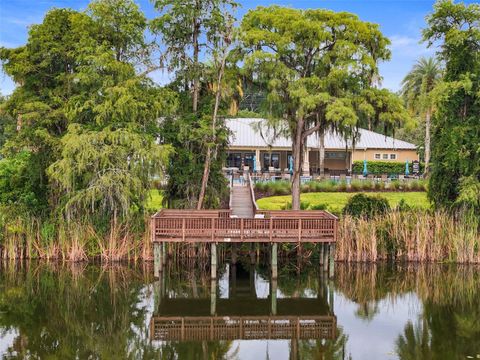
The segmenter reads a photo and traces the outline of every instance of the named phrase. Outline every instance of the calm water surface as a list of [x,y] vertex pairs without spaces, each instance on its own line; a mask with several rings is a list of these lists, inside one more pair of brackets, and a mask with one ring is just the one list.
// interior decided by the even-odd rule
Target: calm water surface
[[300,269],[294,264],[282,264],[278,280],[271,282],[267,265],[253,265],[246,259],[241,259],[237,265],[221,264],[217,281],[210,280],[208,267],[197,267],[186,264],[168,264],[160,281],[153,278],[153,269],[148,265],[103,267],[95,265],[65,265],[40,263],[0,264],[0,358],[8,359],[256,359],[480,359],[480,269],[476,267],[393,265],[336,265],[334,279],[327,279],[316,267],[304,265]]

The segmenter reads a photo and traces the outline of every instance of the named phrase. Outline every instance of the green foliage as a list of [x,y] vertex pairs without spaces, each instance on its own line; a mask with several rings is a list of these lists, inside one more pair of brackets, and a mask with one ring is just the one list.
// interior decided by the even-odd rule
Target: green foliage
[[37,158],[29,152],[22,151],[12,156],[0,160],[0,204],[10,207],[18,206],[24,211],[28,211],[33,213],[46,205],[41,202],[43,189],[40,182],[38,170],[38,165]]
[[434,11],[427,19],[428,27],[423,31],[424,39],[431,44],[440,45],[440,59],[445,62],[445,70],[444,81],[436,92],[436,104],[437,110],[433,119],[432,144],[432,166],[429,196],[437,207],[450,207],[465,198],[465,186],[472,190],[471,184],[467,186],[466,182],[472,184],[480,180],[480,149],[479,145],[480,131],[479,115],[480,111],[480,35],[480,7],[477,3],[468,4],[460,3],[456,4],[452,1],[442,0],[435,4]]
[[323,133],[329,129],[334,129],[349,137],[355,137],[359,125],[367,124],[375,126],[381,123],[386,130],[410,119],[399,98],[385,89],[378,89],[371,86],[378,73],[377,63],[390,57],[387,46],[389,42],[380,31],[378,25],[361,21],[357,16],[349,13],[318,9],[301,10],[277,6],[259,7],[245,14],[241,24],[241,38],[245,67],[251,77],[266,93],[266,101],[270,110],[269,126],[286,129],[293,142],[294,174],[292,184],[292,200],[295,209],[299,207],[300,177],[304,141],[309,134],[316,132]]
[[264,193],[266,196],[279,195],[286,195],[291,193],[291,185],[289,181],[270,181],[266,182],[257,182],[255,185],[255,189],[260,192]]
[[[355,194],[340,192],[331,192],[327,193],[306,193],[301,195],[301,200],[309,203],[311,208],[319,204],[325,204],[328,211],[340,215],[348,200]],[[403,199],[407,205],[424,210],[430,209],[430,203],[429,203],[426,192],[369,192],[368,195],[381,196],[388,199],[391,208],[395,208],[402,199]],[[260,208],[266,210],[281,210],[289,200],[289,196],[274,196],[258,199],[257,203]]]
[[49,167],[49,174],[51,179],[57,182],[64,195],[60,203],[64,206],[66,218],[70,220],[87,217],[94,218],[97,213],[110,218],[119,217],[129,219],[133,213],[143,210],[147,197],[151,178],[166,161],[169,150],[154,143],[154,139],[127,129],[112,130],[111,128],[105,128],[100,131],[91,131],[83,129],[79,124],[69,126],[68,133],[62,138],[62,158]]
[[[72,251],[82,257],[77,240],[85,237],[74,223],[82,223],[80,230],[86,233],[90,224],[101,238],[105,231],[111,231],[114,238],[125,235],[117,231],[133,219],[142,224],[151,177],[160,175],[169,153],[169,147],[158,145],[159,129],[158,119],[172,113],[177,105],[176,96],[169,90],[159,88],[143,75],[137,75],[136,71],[149,63],[150,47],[143,37],[147,24],[143,14],[133,0],[96,0],[91,3],[84,13],[66,9],[53,9],[46,14],[42,23],[31,27],[26,45],[13,49],[0,48],[0,55],[4,71],[20,85],[1,107],[2,114],[8,115],[11,127],[15,118],[17,131],[10,131],[2,150],[5,158],[2,162],[2,185],[10,189],[1,193],[0,205],[28,223],[38,224],[38,237],[59,242],[64,240],[72,244]],[[31,219],[20,211],[22,203],[32,210],[44,208],[40,218]],[[126,233],[142,230],[142,226],[126,228]],[[51,248],[69,248],[66,244],[55,245]],[[56,236],[51,235],[54,228],[57,232]],[[102,240],[96,240],[102,249]]]
[[[300,210],[308,210],[310,208],[310,204],[309,202],[301,201],[300,208]],[[282,210],[292,210],[292,203],[290,202],[286,202],[282,208]]]
[[355,217],[363,217],[370,218],[374,216],[384,214],[390,210],[390,206],[387,199],[379,196],[370,196],[363,194],[356,194],[350,198],[343,210],[343,213]]
[[[164,205],[176,208],[194,208],[198,199],[204,167],[205,156],[203,151],[206,145],[204,139],[211,131],[208,120],[200,121],[194,115],[177,118],[168,118],[163,122],[161,130],[164,142],[171,145],[174,151],[166,167],[166,171],[169,176],[167,184],[164,190]],[[225,124],[221,123],[217,125],[216,155],[212,160],[208,185],[205,200],[205,208],[218,208],[228,196],[227,181],[222,172],[223,165],[226,161],[225,156],[228,136]]]
[[[368,174],[381,175],[386,174],[391,175],[405,174],[406,162],[376,161],[368,161],[367,166]],[[362,174],[363,170],[364,164],[362,160],[357,160],[353,162],[352,170],[354,174]],[[423,173],[424,169],[424,164],[420,162],[420,173]],[[409,162],[410,173],[412,173],[412,164],[413,163]]]

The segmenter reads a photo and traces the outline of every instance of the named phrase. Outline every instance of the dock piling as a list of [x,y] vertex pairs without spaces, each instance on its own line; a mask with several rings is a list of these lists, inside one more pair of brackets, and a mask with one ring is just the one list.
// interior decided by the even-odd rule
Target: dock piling
[[272,279],[277,279],[278,276],[277,261],[278,244],[277,243],[273,243],[271,246],[271,269]]
[[216,243],[212,243],[211,246],[211,279],[216,279],[217,277],[217,248]]
[[335,245],[333,242],[331,245],[330,243],[329,256],[329,276],[332,277],[334,276],[335,255]]
[[158,242],[153,243],[154,249],[154,277],[159,278],[160,274],[160,273],[163,269],[162,260],[163,260],[162,251],[162,244]]

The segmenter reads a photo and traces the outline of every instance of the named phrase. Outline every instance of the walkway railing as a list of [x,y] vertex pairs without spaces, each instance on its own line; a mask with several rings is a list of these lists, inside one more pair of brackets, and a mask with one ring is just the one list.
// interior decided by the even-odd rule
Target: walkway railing
[[256,202],[254,188],[254,184],[252,181],[250,173],[248,172],[247,176],[247,180],[250,192],[250,195],[254,211],[256,212],[259,210],[258,206]]

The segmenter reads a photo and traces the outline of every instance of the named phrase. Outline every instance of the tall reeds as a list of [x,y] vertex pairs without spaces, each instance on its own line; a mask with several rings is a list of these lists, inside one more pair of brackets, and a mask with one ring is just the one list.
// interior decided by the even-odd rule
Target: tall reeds
[[[480,237],[479,233],[480,221],[474,214],[466,213],[454,215],[440,211],[434,213],[417,210],[400,211],[395,210],[383,215],[367,219],[344,216],[339,220],[339,236],[336,248],[336,259],[340,261],[355,262],[372,262],[389,259],[399,261],[432,262],[480,263]],[[108,231],[99,231],[91,224],[74,223],[67,225],[59,225],[53,230],[37,219],[19,220],[3,226],[0,233],[0,258],[9,259],[30,259],[34,258],[77,262],[98,258],[105,263],[126,260],[152,260],[152,245],[150,239],[149,226],[139,227],[138,225],[110,224]],[[170,258],[192,257],[198,260],[207,261],[209,256],[209,247],[203,243],[196,246],[181,244],[170,244],[167,249]],[[150,220],[146,216],[145,225]]]
[[480,221],[473,214],[465,213],[454,216],[442,211],[431,213],[423,211],[393,211],[383,215],[368,219],[345,216],[340,222],[339,240],[336,249],[336,259],[343,261],[372,262],[386,259],[423,262],[444,261],[463,263],[480,263],[480,236],[479,231]]

